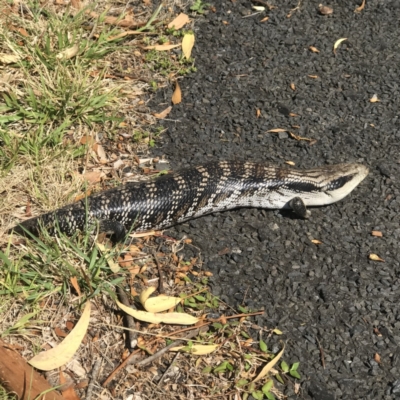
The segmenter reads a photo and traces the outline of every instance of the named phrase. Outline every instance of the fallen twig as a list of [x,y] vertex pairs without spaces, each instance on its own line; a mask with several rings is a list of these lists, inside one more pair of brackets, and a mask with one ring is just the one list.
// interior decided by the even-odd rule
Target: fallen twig
[[136,363],[132,363],[139,367],[142,367],[150,363],[159,358],[168,351],[172,348],[177,346],[184,340],[190,339],[198,334],[202,329],[203,328],[197,328],[188,333],[184,338],[180,339],[177,340],[145,359]]
[[96,361],[93,367],[92,372],[92,378],[90,383],[89,383],[85,399],[87,400],[91,400],[92,395],[94,386],[97,381],[98,373],[99,375],[99,370],[101,365],[102,359],[100,356]]
[[[138,335],[136,331],[136,326],[134,318],[131,315],[124,313],[124,318],[126,322],[127,327],[131,329],[129,329],[127,334],[128,336],[128,340],[130,349],[132,349],[136,347],[137,343],[137,337]],[[123,289],[122,288],[118,286],[117,289],[117,293],[119,301],[123,304],[128,307],[132,307]]]

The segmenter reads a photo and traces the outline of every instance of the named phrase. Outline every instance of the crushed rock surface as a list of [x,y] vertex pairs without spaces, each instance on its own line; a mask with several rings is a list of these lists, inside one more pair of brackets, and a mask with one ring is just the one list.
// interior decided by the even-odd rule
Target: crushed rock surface
[[[297,1],[280,0],[274,9],[255,15],[250,1],[212,1],[216,11],[200,18],[195,25],[196,44],[193,53],[199,71],[180,80],[183,102],[175,106],[164,124],[168,130],[153,153],[167,157],[173,168],[198,165],[211,160],[236,159],[267,162],[282,166],[289,159],[300,168],[346,162],[360,162],[370,167],[370,174],[346,199],[333,205],[313,209],[311,219],[301,220],[287,212],[253,209],[243,209],[206,216],[170,229],[169,234],[176,237],[187,235],[200,250],[205,267],[213,272],[212,291],[232,306],[244,305],[254,309],[264,308],[266,313],[253,319],[259,326],[283,330],[283,337],[269,339],[268,346],[278,353],[281,338],[287,343],[284,358],[289,364],[300,361],[301,399],[400,399],[400,214],[400,124],[399,115],[400,93],[400,54],[399,29],[400,2],[396,0],[368,0],[361,14],[353,11],[362,1],[335,0],[329,3],[335,12],[325,17],[317,11],[321,0],[301,2],[300,8],[287,18]],[[158,92],[153,108],[161,110],[171,103],[172,88]],[[286,133],[266,133],[273,128],[285,128],[300,136],[316,140],[314,144],[293,139]],[[288,398],[295,398],[292,384],[285,388]],[[378,254],[385,262],[369,260],[370,253]],[[337,49],[333,52],[334,43],[341,38],[347,38]],[[371,236],[373,230],[382,231],[383,237]],[[323,351],[325,369],[322,365],[319,343]],[[310,52],[309,46],[317,47],[319,53]],[[311,239],[319,239],[323,244],[314,245]],[[380,101],[370,102],[375,93]],[[373,358],[379,353],[380,363]],[[268,14],[268,21],[260,22]]]

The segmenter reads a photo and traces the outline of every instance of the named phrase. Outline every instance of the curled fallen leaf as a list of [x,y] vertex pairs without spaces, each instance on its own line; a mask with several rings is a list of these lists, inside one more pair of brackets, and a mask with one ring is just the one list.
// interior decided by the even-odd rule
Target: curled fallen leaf
[[58,59],[70,59],[74,57],[78,54],[79,50],[79,46],[80,45],[76,44],[71,47],[64,50],[57,54],[56,57]]
[[195,42],[195,37],[193,33],[186,33],[183,38],[182,43],[182,51],[187,60],[188,59],[191,57],[191,53]]
[[311,242],[314,244],[318,244],[316,245],[322,244],[322,242],[316,239],[312,239]]
[[174,105],[181,103],[182,97],[181,89],[177,80],[175,83],[175,89],[171,100]]
[[86,333],[89,324],[91,307],[89,301],[87,301],[85,308],[79,320],[75,326],[65,339],[57,346],[49,350],[40,353],[33,357],[29,362],[29,364],[38,369],[45,371],[49,371],[54,369],[60,367],[70,361],[73,356],[78,349]]
[[377,94],[374,94],[370,99],[369,101],[372,103],[375,103],[380,101],[377,96]]
[[180,13],[173,21],[168,24],[168,27],[169,29],[174,28],[175,30],[179,30],[180,29],[186,24],[189,22],[189,16],[183,13]]
[[383,233],[380,231],[372,231],[371,234],[372,236],[379,237],[383,237]]
[[372,253],[369,256],[370,259],[374,261],[384,262],[384,260],[376,254]]
[[342,38],[338,39],[334,44],[333,49],[334,54],[336,54],[336,51],[338,47],[339,47],[342,42],[347,40],[347,38]]
[[160,113],[157,113],[153,114],[156,118],[160,119],[164,119],[171,111],[172,110],[172,106],[170,106],[168,107]]
[[354,10],[355,13],[359,13],[363,10],[365,6],[366,0],[362,0],[362,1],[361,5]]
[[277,354],[275,356],[271,361],[266,364],[257,376],[253,381],[254,382],[256,382],[260,380],[266,376],[276,364],[282,356],[284,351],[285,347],[283,346],[282,350]]
[[329,6],[326,6],[320,3],[318,9],[321,15],[331,15],[333,12],[333,8]]
[[287,132],[287,130],[282,128],[276,128],[269,130],[266,132],[270,133],[274,133]]

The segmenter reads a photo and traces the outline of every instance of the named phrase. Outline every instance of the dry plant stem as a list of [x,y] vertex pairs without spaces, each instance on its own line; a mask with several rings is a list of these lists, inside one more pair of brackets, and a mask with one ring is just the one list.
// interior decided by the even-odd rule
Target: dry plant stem
[[177,352],[170,364],[161,377],[157,384],[157,386],[161,385],[166,375],[179,356],[179,354],[181,353]]
[[[136,328],[135,321],[133,317],[125,313],[124,318],[126,322],[126,324],[129,329],[127,334],[129,339],[129,343],[130,349],[132,349],[136,347],[137,343],[137,339],[138,333],[137,335]],[[132,307],[124,291],[121,287],[117,286],[117,293],[119,301],[123,304],[128,307]]]
[[323,367],[324,370],[325,368],[325,361],[323,348],[321,346],[319,341],[317,337],[316,336],[316,341],[317,341],[320,353],[320,357],[321,363]]
[[[182,340],[178,339],[172,343],[154,354],[146,359],[136,363],[132,363],[139,367],[142,367],[149,364],[159,358],[164,354],[170,350],[172,348],[181,344]],[[205,331],[201,329],[203,328],[198,328],[191,331],[182,339],[189,339],[195,336],[201,332],[199,331]]]
[[92,372],[92,378],[90,383],[88,386],[87,393],[85,399],[87,400],[91,400],[92,395],[94,386],[97,381],[97,379],[99,372],[102,360],[100,356],[96,361],[93,367]]
[[7,392],[14,393],[22,400],[35,399],[58,400],[63,400],[63,396],[52,388],[45,378],[33,369],[18,352],[12,349],[4,342],[0,339],[0,382]]
[[161,270],[161,266],[155,251],[152,252],[154,259],[155,259],[158,270],[159,278],[159,284],[158,291],[161,295],[162,294],[164,293],[163,280],[163,276]]
[[[143,350],[142,349],[138,349],[134,351],[116,368],[114,370],[107,378],[104,382],[103,381],[102,387],[107,387],[113,378],[114,379],[115,375],[128,365],[131,364],[131,361],[137,353],[138,353]],[[174,335],[180,333],[190,330],[194,329],[192,328],[186,328],[178,331],[174,332]],[[152,345],[157,342],[159,338],[155,338],[155,339],[149,342],[148,346]],[[203,327],[209,325],[209,323],[202,325],[197,328],[199,330]]]

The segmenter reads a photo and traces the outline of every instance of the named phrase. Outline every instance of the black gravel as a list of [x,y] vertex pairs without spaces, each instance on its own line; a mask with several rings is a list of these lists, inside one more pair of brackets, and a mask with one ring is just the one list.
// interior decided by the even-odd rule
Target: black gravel
[[[198,164],[217,159],[241,159],[270,162],[280,165],[290,159],[300,168],[343,162],[362,162],[370,167],[370,176],[347,198],[338,204],[314,209],[311,220],[302,220],[278,211],[245,209],[207,216],[172,229],[169,234],[177,236],[188,235],[201,250],[205,266],[214,272],[212,283],[213,292],[232,305],[242,304],[254,309],[265,308],[265,316],[255,318],[259,325],[282,330],[287,344],[284,359],[290,363],[300,361],[302,399],[400,399],[400,256],[399,248],[400,230],[400,153],[399,87],[400,79],[400,0],[367,0],[365,9],[359,14],[353,12],[362,0],[336,0],[329,3],[335,12],[330,16],[319,15],[317,8],[321,0],[303,1],[290,18],[286,16],[298,1],[270,1],[277,7],[268,12],[269,21],[260,22],[268,13],[248,16],[255,12],[250,1],[213,1],[215,10],[197,22],[195,27],[196,43],[193,54],[199,71],[180,81],[184,102],[174,107],[165,124],[168,129],[155,153],[166,156],[174,168]],[[315,145],[293,139],[286,133],[265,133],[273,128],[288,128],[296,134],[316,140]],[[169,105],[172,92],[167,89],[157,97],[154,107],[159,111]],[[332,46],[339,38],[349,38],[340,45],[334,55]],[[369,253],[375,253],[384,259],[384,263],[369,260]],[[383,237],[372,237],[371,230],[381,230]],[[321,365],[321,356],[318,341],[323,349],[325,368]],[[375,93],[380,101],[373,103],[369,101]],[[319,239],[324,244],[314,245],[310,239]],[[321,52],[313,53],[308,46],[315,46]],[[376,352],[380,357],[380,363],[374,360]],[[293,396],[293,390],[290,386],[286,392]]]

